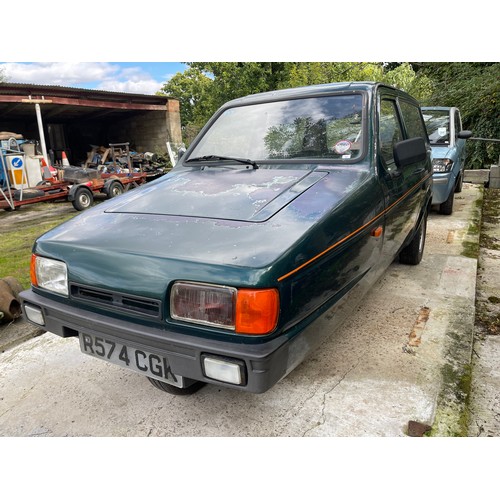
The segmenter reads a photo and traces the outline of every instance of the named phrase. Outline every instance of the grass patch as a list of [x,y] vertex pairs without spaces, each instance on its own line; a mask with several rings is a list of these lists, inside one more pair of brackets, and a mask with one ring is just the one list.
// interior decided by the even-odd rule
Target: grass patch
[[500,189],[489,188],[484,191],[484,199],[483,218],[483,222],[494,224],[496,224],[500,215]]
[[482,223],[483,224],[480,239],[481,248],[485,248],[491,250],[500,250],[500,241],[488,233],[488,225],[497,225],[500,217],[500,189],[486,189],[484,192],[484,201]]
[[462,249],[461,255],[478,260],[479,255],[480,245],[479,241],[481,229],[482,212],[484,192],[484,188],[481,191],[481,197],[475,201],[471,221],[468,227],[466,237],[462,243],[463,251]]
[[[482,222],[480,238],[480,248],[496,251],[500,251],[500,241],[497,236],[499,234],[492,229],[500,222],[500,189],[491,189],[484,189],[483,205]],[[500,335],[500,317],[497,306],[500,302],[500,298],[495,295],[487,297],[487,300],[476,300],[476,327],[482,334],[489,335]]]
[[463,250],[461,253],[462,256],[477,260],[479,255],[479,243],[476,242],[464,241],[462,243]]
[[469,407],[472,379],[472,372],[471,357],[474,328],[473,323],[468,321],[472,310],[468,309],[457,304],[449,319],[448,329],[445,340],[445,347],[444,354],[445,362],[441,369],[442,384],[438,398],[435,418],[429,435],[433,437],[467,437],[470,416]]
[[79,212],[66,210],[61,213],[51,213],[54,208],[60,209],[61,204],[46,204],[33,205],[29,207],[22,207],[20,211],[0,213],[0,278],[11,276],[17,279],[25,289],[30,287],[30,262],[33,243],[40,236],[61,223],[74,217]]

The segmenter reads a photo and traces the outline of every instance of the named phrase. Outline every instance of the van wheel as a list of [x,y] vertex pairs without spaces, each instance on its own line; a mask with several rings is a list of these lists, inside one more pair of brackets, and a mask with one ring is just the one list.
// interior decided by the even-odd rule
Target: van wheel
[[183,396],[192,394],[196,392],[200,389],[206,384],[203,382],[196,381],[191,385],[185,388],[179,388],[159,380],[148,377],[148,379],[154,387],[170,394]]
[[462,192],[463,182],[463,174],[461,173],[457,182],[455,189],[455,193],[460,193]]
[[426,211],[421,222],[419,227],[409,244],[402,249],[399,255],[399,259],[400,263],[410,265],[418,265],[422,260],[425,245],[427,222],[427,211]]
[[440,214],[445,215],[451,215],[453,211],[454,195],[455,190],[452,190],[449,196],[446,201],[441,204],[440,203],[439,210]]

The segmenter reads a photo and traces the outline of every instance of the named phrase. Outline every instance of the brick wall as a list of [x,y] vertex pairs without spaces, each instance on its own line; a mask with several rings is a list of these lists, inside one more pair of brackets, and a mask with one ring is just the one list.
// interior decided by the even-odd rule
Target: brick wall
[[147,151],[166,154],[166,142],[182,142],[180,123],[180,116],[178,110],[178,102],[174,101],[177,105],[177,113],[175,108],[164,111],[151,111],[115,122],[109,127],[108,136],[111,143],[116,143],[129,142],[132,150],[143,152]]

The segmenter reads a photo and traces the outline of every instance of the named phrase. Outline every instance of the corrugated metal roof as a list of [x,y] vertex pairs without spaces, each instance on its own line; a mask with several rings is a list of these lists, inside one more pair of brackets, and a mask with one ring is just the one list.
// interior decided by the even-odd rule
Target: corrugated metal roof
[[88,89],[55,85],[30,84],[24,83],[0,82],[0,94],[9,95],[14,95],[23,94],[35,96],[57,96],[72,97],[76,98],[81,97],[88,99],[120,101],[125,102],[145,102],[153,104],[158,103],[165,103],[173,98],[163,96],[109,91]]
[[170,106],[178,106],[178,100],[164,96],[148,95],[75,88],[62,86],[3,82],[0,86],[0,122],[7,123],[15,121],[30,120],[34,115],[34,111],[29,103],[29,99],[43,105],[44,116],[49,116],[52,120],[56,119],[60,123],[83,119],[90,120],[111,121],[135,114],[153,111],[167,111]]

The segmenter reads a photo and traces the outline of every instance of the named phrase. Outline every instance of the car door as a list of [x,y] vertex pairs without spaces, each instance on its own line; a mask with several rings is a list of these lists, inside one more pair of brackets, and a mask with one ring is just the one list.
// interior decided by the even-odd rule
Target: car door
[[[385,197],[385,229],[383,254],[386,260],[392,260],[402,246],[417,222],[421,209],[425,192],[421,187],[424,177],[431,175],[426,170],[425,162],[417,163],[398,168],[395,162],[393,150],[395,144],[406,139],[422,135],[426,137],[425,128],[418,108],[412,104],[404,101],[398,102],[398,95],[380,93],[378,103],[378,165],[380,180]],[[421,125],[415,125],[419,119]],[[406,122],[403,118],[406,114]]]

